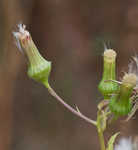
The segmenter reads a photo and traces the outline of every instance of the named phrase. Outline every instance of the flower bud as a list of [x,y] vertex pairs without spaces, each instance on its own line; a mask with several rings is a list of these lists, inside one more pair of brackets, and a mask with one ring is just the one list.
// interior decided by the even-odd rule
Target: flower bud
[[137,78],[135,74],[131,73],[127,74],[125,74],[123,78],[122,83],[120,86],[119,92],[111,97],[109,105],[110,109],[114,114],[118,116],[125,115],[126,115],[131,111],[132,105],[130,98],[132,93],[133,89],[136,85]]
[[48,79],[51,69],[51,62],[48,61],[43,58],[39,52],[32,39],[30,33],[26,30],[25,29],[25,25],[19,24],[18,27],[19,32],[13,32],[13,34],[16,39],[17,43],[16,43],[19,50],[23,51],[27,57],[29,61],[28,74],[29,77],[37,81],[43,83],[44,81],[47,85],[48,83]]
[[116,59],[116,53],[115,51],[111,49],[106,49],[108,50],[105,50],[103,57],[104,61],[103,74],[102,79],[99,84],[98,88],[101,93],[104,97],[104,99],[109,99],[113,93],[116,93],[118,89],[118,84],[114,82],[110,81],[111,80],[115,80],[116,78],[115,65],[116,61],[115,63]]

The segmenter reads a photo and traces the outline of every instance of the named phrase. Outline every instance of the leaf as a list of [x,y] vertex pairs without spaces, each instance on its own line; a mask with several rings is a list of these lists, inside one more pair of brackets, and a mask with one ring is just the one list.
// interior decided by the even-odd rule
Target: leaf
[[113,146],[116,138],[120,133],[119,132],[117,133],[112,136],[111,137],[108,142],[108,145],[107,150],[113,150]]

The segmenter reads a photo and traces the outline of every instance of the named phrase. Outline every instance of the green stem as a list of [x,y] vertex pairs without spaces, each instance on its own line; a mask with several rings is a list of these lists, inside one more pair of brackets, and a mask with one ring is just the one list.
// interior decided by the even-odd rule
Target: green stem
[[98,133],[100,144],[101,150],[106,150],[105,145],[104,138],[102,130],[98,129],[98,126],[97,128]]
[[[102,150],[106,150],[104,140],[103,132],[101,128],[100,124],[97,123],[100,121],[94,121],[89,118],[85,116],[79,111],[76,110],[66,103],[65,102],[62,98],[59,97],[56,93],[50,86],[48,83],[49,82],[45,82],[44,84],[46,88],[48,88],[49,93],[54,97],[55,97],[57,101],[58,101],[71,112],[77,116],[81,118],[87,122],[96,126],[97,128],[99,138],[101,149]],[[98,114],[98,118],[100,117]]]
[[97,130],[99,138],[99,139],[101,150],[106,150],[104,139],[104,134],[103,136],[104,131],[106,128],[106,119],[104,119],[103,113],[100,109],[97,113]]

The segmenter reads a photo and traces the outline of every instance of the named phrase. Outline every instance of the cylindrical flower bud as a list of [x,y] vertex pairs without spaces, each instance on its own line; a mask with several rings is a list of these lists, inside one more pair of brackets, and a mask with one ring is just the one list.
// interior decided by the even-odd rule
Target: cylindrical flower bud
[[30,33],[26,30],[25,29],[25,25],[20,24],[19,26],[18,24],[19,31],[17,32],[13,32],[13,34],[15,37],[17,41],[17,45],[19,49],[23,51],[27,57],[29,61],[28,74],[29,77],[39,82],[44,83],[42,82],[47,82],[48,85],[48,77],[50,73],[51,69],[51,62],[48,61],[43,58],[39,52],[32,39]]
[[132,73],[128,73],[130,74],[125,74],[123,78],[122,83],[120,86],[119,92],[111,97],[109,105],[110,109],[115,115],[119,116],[124,115],[126,115],[131,111],[132,105],[130,98],[134,87],[136,86],[136,75]]
[[116,55],[117,55],[115,51],[111,49],[106,49],[108,50],[105,50],[103,57],[104,62],[103,73],[102,79],[99,84],[98,88],[101,93],[104,97],[104,99],[109,99],[113,93],[116,93],[118,89],[118,84],[114,82],[110,81],[111,80],[115,80],[116,78],[116,72],[115,68],[116,62]]

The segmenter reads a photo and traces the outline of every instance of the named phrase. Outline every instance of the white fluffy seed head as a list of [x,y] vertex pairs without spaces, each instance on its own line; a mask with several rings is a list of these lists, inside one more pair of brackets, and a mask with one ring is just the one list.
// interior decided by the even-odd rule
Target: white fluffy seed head
[[113,150],[133,150],[133,146],[132,139],[130,138],[122,138],[116,146],[115,144],[115,149]]
[[124,138],[120,139],[119,143],[115,145],[115,146],[114,150],[138,150],[138,137],[135,137],[133,140],[130,136],[129,138]]

